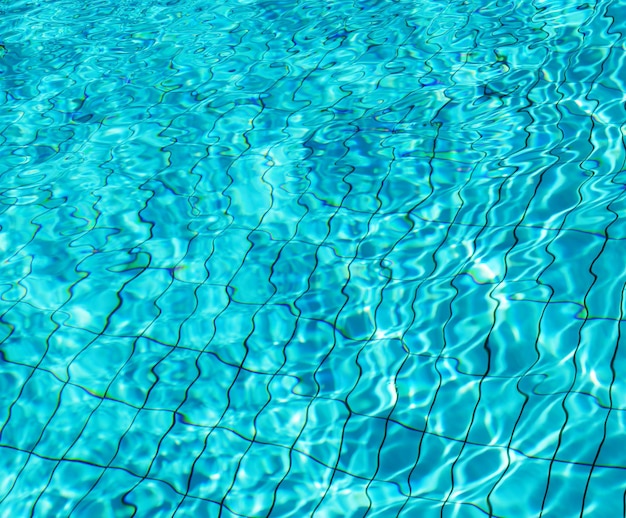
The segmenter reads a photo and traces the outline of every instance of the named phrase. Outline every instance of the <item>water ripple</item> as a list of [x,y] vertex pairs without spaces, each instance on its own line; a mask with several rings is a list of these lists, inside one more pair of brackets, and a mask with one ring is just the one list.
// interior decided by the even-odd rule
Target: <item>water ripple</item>
[[93,1],[88,9],[74,0],[46,3],[18,0],[0,7],[0,332],[0,481],[0,514],[43,516],[187,516],[558,516],[623,514],[623,418],[626,402],[621,349],[624,314],[625,190],[624,23],[619,0],[572,6],[547,1],[347,2],[233,1],[210,6],[196,0]]

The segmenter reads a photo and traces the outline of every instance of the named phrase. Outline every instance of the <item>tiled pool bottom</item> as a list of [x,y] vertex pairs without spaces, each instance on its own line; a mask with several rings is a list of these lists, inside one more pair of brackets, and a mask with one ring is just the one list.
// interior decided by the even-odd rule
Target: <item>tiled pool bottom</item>
[[626,355],[624,342],[626,229],[624,73],[626,18],[623,0],[576,5],[567,2],[389,1],[374,2],[145,0],[25,2],[0,3],[0,516],[441,517],[624,516],[626,480]]

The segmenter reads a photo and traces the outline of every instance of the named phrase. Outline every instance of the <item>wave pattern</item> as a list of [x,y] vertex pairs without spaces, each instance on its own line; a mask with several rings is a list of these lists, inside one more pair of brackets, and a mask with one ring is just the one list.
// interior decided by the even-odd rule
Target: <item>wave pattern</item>
[[0,512],[1,516],[499,516],[622,516],[625,510],[626,365],[624,355],[626,224],[625,8],[621,0],[603,0],[577,5],[545,0],[330,2],[156,0],[79,2],[18,0],[0,3],[0,262]]

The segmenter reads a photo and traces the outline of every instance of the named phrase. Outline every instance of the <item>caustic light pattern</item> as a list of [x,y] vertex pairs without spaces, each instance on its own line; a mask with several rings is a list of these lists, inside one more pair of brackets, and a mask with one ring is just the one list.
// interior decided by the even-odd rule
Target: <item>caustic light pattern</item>
[[40,1],[0,1],[0,515],[8,517],[203,516],[218,517],[517,517],[624,516],[626,469],[626,351],[625,347],[626,217],[625,121],[626,9],[623,1],[506,0],[490,1],[152,0]]

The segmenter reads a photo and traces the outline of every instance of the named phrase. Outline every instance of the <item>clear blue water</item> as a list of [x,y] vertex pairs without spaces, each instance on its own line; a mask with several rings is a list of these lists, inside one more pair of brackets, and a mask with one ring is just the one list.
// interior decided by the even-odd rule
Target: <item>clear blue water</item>
[[615,517],[625,515],[626,461],[626,345],[624,341],[626,263],[626,5],[623,0],[568,1],[302,1],[98,0],[91,2],[2,0],[0,10],[0,516],[149,517],[173,516],[248,517]]

